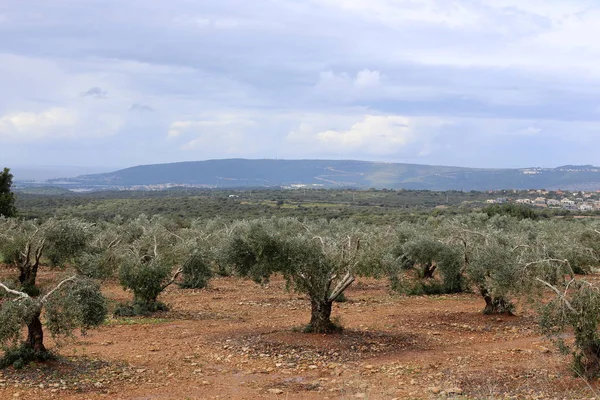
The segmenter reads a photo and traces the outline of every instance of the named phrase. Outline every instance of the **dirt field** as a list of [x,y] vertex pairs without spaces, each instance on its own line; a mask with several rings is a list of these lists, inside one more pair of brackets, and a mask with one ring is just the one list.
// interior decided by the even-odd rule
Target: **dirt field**
[[[197,291],[171,288],[161,298],[171,306],[171,311],[152,318],[132,318],[112,319],[104,326],[63,345],[59,352],[66,358],[43,365],[31,365],[20,371],[8,369],[0,373],[0,399],[346,399],[521,398],[525,399],[554,398],[561,399],[600,398],[600,389],[571,376],[567,358],[559,354],[537,333],[534,315],[520,310],[516,317],[482,316],[482,300],[474,295],[407,297],[390,294],[385,281],[359,280],[347,292],[348,301],[334,305],[334,314],[345,328],[344,334],[327,336],[298,333],[294,331],[309,320],[309,302],[301,295],[285,292],[283,280],[275,280],[266,287],[233,278],[219,278],[212,281],[209,289]],[[107,285],[106,294],[115,301],[128,300],[130,295],[115,284]],[[40,283],[55,278],[47,273],[42,275]],[[52,348],[57,345],[48,337],[48,345]]]

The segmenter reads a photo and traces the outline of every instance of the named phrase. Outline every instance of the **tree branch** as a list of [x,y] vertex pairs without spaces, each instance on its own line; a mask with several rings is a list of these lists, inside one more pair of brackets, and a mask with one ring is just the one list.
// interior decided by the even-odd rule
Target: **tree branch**
[[35,264],[36,266],[39,265],[40,260],[45,246],[45,238],[41,241],[40,245],[36,251],[35,258]]
[[183,268],[179,268],[172,277],[169,282],[168,282],[163,286],[161,288],[161,292],[164,290],[173,283],[174,283],[178,276],[183,272]]
[[[545,281],[539,278],[536,278],[536,280],[542,283],[549,288],[554,291],[561,300],[567,307],[570,311],[576,314],[580,314],[579,312],[575,310],[567,299],[566,300],[565,294],[561,293],[556,287]],[[567,286],[568,289],[568,286],[574,280],[571,280]]]
[[574,272],[568,260],[567,259],[561,260],[562,259],[546,258],[548,259],[544,259],[531,262],[525,264],[523,268],[528,268],[529,266],[545,262],[558,262],[566,265],[569,269],[569,274],[572,280],[573,278],[574,280]]
[[42,303],[45,303],[50,297],[53,294],[57,291],[65,284],[69,282],[73,281],[78,277],[74,276],[72,276],[62,281],[53,289],[44,296],[41,300]]
[[347,273],[344,277],[336,286],[333,291],[331,295],[329,296],[328,301],[332,302],[333,301],[340,296],[343,292],[345,290],[354,282],[355,278],[355,277],[350,274],[350,272],[347,272]]
[[177,238],[183,242],[185,242],[185,239],[178,235],[172,232],[165,228],[165,231],[173,236]]
[[31,248],[31,244],[29,240],[26,245],[25,253],[21,253],[21,254],[24,258],[25,259],[24,262],[25,263],[29,262],[30,258]]
[[7,293],[17,296],[18,296],[18,299],[24,298],[28,298],[31,297],[27,294],[26,293],[10,289],[2,283],[0,281],[0,288],[4,289]]
[[111,249],[114,245],[117,245],[120,241],[120,239],[118,235],[113,241],[111,241],[107,247],[107,249]]

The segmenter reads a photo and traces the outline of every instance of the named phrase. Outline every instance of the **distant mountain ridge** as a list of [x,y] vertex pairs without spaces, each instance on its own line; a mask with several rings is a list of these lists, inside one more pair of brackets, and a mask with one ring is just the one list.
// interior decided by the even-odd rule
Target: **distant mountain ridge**
[[221,159],[213,160],[135,166],[109,173],[84,175],[74,178],[49,181],[74,186],[99,187],[116,187],[180,185],[215,187],[274,187],[298,185],[333,187],[450,190],[540,189],[600,190],[600,167],[567,165],[555,168],[530,168],[508,169],[476,168],[346,160],[323,160]]

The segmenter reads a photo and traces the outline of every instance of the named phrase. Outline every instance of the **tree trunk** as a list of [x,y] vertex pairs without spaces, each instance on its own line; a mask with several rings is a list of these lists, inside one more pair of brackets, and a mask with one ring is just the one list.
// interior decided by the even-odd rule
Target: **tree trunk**
[[40,312],[38,312],[27,325],[28,330],[28,334],[27,341],[25,345],[33,350],[37,354],[45,353],[46,349],[43,343],[43,329],[42,324],[40,320]]
[[340,332],[341,328],[335,325],[331,320],[332,302],[328,301],[311,300],[312,313],[311,314],[311,320],[307,330],[308,332],[325,334],[330,333]]
[[423,274],[423,278],[426,279],[433,279],[433,275],[435,270],[436,270],[436,266],[431,263],[426,263],[424,267]]
[[[582,375],[586,379],[593,379],[600,376],[600,342],[593,340],[585,345],[580,345],[580,353],[575,355],[575,360],[574,365],[576,373]],[[575,329],[575,337],[582,337],[582,329]]]
[[501,297],[495,297],[490,294],[486,288],[480,287],[480,292],[484,299],[486,304],[483,313],[487,315],[494,314],[508,314],[512,315],[512,312],[514,308],[513,304],[508,300]]
[[31,296],[35,296],[39,295],[39,291],[36,286],[37,272],[38,267],[35,265],[32,266],[29,262],[24,263],[26,264],[21,264],[19,267],[20,270],[19,279],[20,284],[23,291]]
[[19,281],[23,287],[24,286],[26,282],[30,283],[31,279],[31,266],[29,263],[19,264],[19,272],[20,270]]
[[600,344],[596,343],[589,345],[582,349],[582,356],[579,361],[580,365],[579,366],[583,369],[582,374],[583,372],[584,377],[589,379],[598,377],[600,373]]

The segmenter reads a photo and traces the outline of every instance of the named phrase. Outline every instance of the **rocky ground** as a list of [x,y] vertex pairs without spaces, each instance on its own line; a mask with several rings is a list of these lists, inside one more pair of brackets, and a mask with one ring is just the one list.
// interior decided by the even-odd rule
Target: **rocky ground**
[[[572,376],[568,366],[569,359],[561,355],[538,334],[533,313],[521,309],[515,317],[481,315],[482,300],[474,295],[407,297],[390,294],[385,281],[359,280],[347,292],[348,301],[334,305],[334,314],[346,330],[340,335],[299,334],[298,329],[308,320],[310,307],[306,297],[286,292],[283,280],[275,280],[265,287],[233,278],[218,278],[205,290],[185,290],[170,288],[162,297],[172,310],[149,318],[111,318],[106,325],[59,347],[48,337],[48,345],[62,354],[60,358],[46,364],[28,366],[21,370],[6,369],[0,372],[0,399],[384,399],[428,399],[445,398],[468,399],[559,399],[600,398],[600,388]],[[107,284],[105,292],[115,302],[128,300],[130,295],[115,284]],[[52,273],[44,273],[41,281],[54,279]]]

